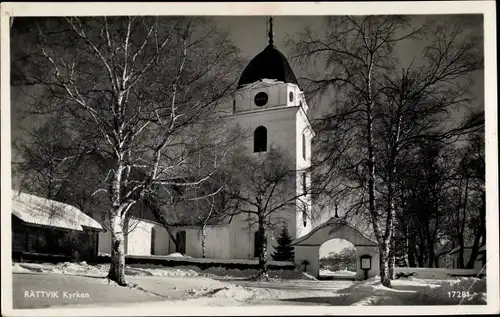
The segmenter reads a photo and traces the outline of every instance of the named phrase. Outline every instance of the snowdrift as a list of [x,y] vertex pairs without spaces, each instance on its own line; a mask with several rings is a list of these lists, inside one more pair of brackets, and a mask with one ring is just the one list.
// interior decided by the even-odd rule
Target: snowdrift
[[[388,288],[382,285],[379,276],[361,282],[357,282],[348,291],[352,305],[359,305],[363,306],[370,305],[486,305],[486,280],[474,278],[462,278],[450,280],[422,279],[412,277],[392,281],[392,288]],[[456,296],[459,291],[467,295],[465,296]]]
[[[132,264],[134,265],[127,265],[125,269],[125,274],[129,276],[157,276],[180,277],[188,277],[205,276],[205,277],[226,279],[235,278],[251,278],[257,275],[258,269],[248,269],[244,270],[236,269],[228,269],[221,267],[213,267],[203,270],[196,266],[185,266],[167,267],[160,265]],[[72,262],[62,262],[55,265],[50,263],[39,264],[33,263],[14,263],[12,267],[13,273],[52,273],[93,276],[106,276],[109,270],[109,264],[104,264],[90,265],[85,262],[74,263]],[[314,280],[314,278],[298,270],[293,270],[279,269],[277,270],[269,270],[269,277],[277,279],[303,279]]]
[[[258,260],[234,259],[222,259],[200,258],[193,258],[190,256],[179,253],[174,253],[167,255],[150,255],[146,256],[132,255],[126,255],[126,264],[143,265],[162,265],[167,267],[186,266],[195,266],[203,270],[214,267],[222,267],[228,269],[238,269],[242,270],[251,269],[256,269],[258,266]],[[268,261],[268,266],[270,270],[293,270],[297,267],[294,262],[280,261]],[[102,264],[109,263],[109,256],[104,256],[101,254],[92,262]]]

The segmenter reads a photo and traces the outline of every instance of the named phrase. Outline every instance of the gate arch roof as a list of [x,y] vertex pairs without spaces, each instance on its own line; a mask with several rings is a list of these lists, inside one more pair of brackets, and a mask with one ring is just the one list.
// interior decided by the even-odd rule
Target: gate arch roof
[[350,242],[355,246],[378,246],[377,242],[369,238],[352,225],[341,219],[332,217],[327,221],[313,229],[306,235],[292,241],[292,245],[297,246],[318,246],[331,239],[339,238],[344,239]]

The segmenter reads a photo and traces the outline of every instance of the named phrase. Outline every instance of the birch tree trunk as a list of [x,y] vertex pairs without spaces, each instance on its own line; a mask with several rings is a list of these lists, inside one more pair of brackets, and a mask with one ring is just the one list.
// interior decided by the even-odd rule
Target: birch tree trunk
[[391,279],[395,279],[395,268],[396,262],[395,264],[396,257],[395,246],[395,242],[394,237],[392,237],[390,245],[389,262],[389,278]]
[[464,234],[466,220],[467,206],[469,185],[469,181],[468,177],[466,177],[464,195],[463,206],[462,211],[463,209],[463,218],[461,219],[460,230],[458,237],[460,249],[459,250],[459,259],[458,257],[459,264],[459,268],[462,269],[465,267],[464,250],[465,247]]
[[389,259],[390,245],[386,240],[383,245],[379,248],[380,250],[380,275],[382,284],[387,287],[391,287],[391,284],[389,268]]
[[202,236],[201,239],[202,254],[202,258],[206,258],[206,224],[205,222],[202,226],[201,231]]
[[[394,279],[395,277],[394,273],[395,259],[395,244],[393,235],[394,233],[394,217],[395,211],[393,187],[393,177],[394,167],[391,166],[389,171],[388,196],[387,224],[385,237],[384,242],[387,243],[388,255],[387,263],[388,269],[388,279]],[[391,284],[389,283],[387,286]]]
[[397,176],[397,171],[396,167],[398,154],[398,144],[400,140],[400,134],[402,121],[401,106],[398,105],[397,113],[396,128],[394,135],[391,135],[390,139],[392,142],[389,155],[388,196],[387,194],[388,204],[386,228],[386,237],[390,240],[386,242],[389,244],[389,257],[388,261],[389,271],[389,279],[395,279],[395,261],[396,253],[395,248],[394,233],[395,211],[395,184]]
[[268,280],[269,278],[268,274],[267,251],[267,242],[264,225],[264,215],[259,213],[258,218],[260,219],[258,220],[259,230],[260,247],[259,254],[259,264],[258,262],[259,269],[258,278],[261,279]]
[[111,254],[111,262],[110,269],[108,274],[108,278],[116,282],[121,286],[126,286],[125,275],[125,252],[124,243],[123,220],[121,216],[119,215],[118,210],[113,210],[113,215],[111,218],[112,239]]
[[114,178],[111,183],[110,190],[110,196],[112,204],[112,208],[110,220],[112,240],[111,241],[111,263],[108,278],[122,286],[126,286],[125,275],[125,255],[123,221],[124,219],[124,207],[121,200],[122,182],[122,175],[124,168],[120,155],[118,155],[117,162],[117,166],[114,174]]
[[381,281],[383,285],[387,287],[391,287],[391,282],[389,281],[393,278],[395,257],[395,253],[393,249],[394,245],[393,244],[394,218],[394,203],[392,195],[392,181],[390,178],[389,185],[389,192],[388,196],[391,197],[387,212],[386,225],[384,237],[383,237],[381,246],[381,260],[382,262],[380,268]]
[[366,121],[367,144],[368,158],[367,156],[368,178],[369,211],[375,235],[378,241],[380,253],[380,274],[382,283],[386,286],[390,287],[390,279],[387,283],[387,279],[389,275],[388,269],[389,243],[388,245],[389,240],[382,237],[382,233],[379,226],[379,218],[377,214],[375,203],[375,167],[374,144],[373,119],[373,109],[374,103],[372,97],[372,77],[373,61],[370,59],[368,74],[367,78],[368,100],[366,104],[366,109],[367,123]]

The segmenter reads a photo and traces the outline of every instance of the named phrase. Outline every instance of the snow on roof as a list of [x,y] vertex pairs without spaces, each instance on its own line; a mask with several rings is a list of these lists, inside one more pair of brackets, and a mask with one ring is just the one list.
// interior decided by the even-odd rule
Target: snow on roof
[[12,214],[24,222],[32,224],[82,231],[84,227],[92,228],[102,230],[102,226],[96,221],[75,207],[70,205],[36,196],[24,193],[13,191],[12,202]]

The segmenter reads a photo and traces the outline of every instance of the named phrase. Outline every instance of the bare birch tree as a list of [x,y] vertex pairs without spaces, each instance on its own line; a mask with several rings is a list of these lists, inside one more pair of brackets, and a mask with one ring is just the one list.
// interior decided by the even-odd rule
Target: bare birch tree
[[309,29],[296,41],[290,43],[296,51],[297,58],[302,62],[319,58],[326,63],[327,70],[324,75],[317,78],[306,78],[310,93],[326,91],[331,87],[342,92],[344,98],[338,113],[333,112],[332,118],[335,123],[335,116],[342,116],[343,121],[349,122],[350,127],[347,131],[354,131],[351,139],[367,149],[353,165],[354,168],[366,168],[366,185],[368,208],[374,232],[381,252],[380,273],[384,285],[389,286],[391,282],[388,278],[388,259],[392,222],[392,218],[387,216],[386,231],[381,226],[381,216],[376,206],[376,169],[374,127],[374,115],[381,85],[380,81],[382,74],[392,71],[394,67],[394,60],[392,53],[397,43],[404,40],[415,36],[417,31],[404,31],[410,27],[408,18],[397,16],[377,16],[357,17],[329,17],[326,23],[328,28],[325,35],[318,37]]
[[[36,79],[46,87],[43,99],[37,100],[37,104],[32,106],[33,112],[44,113],[56,111],[63,113],[79,138],[91,138],[96,149],[112,162],[112,167],[104,177],[107,187],[99,190],[108,194],[111,205],[109,213],[111,223],[112,241],[111,265],[108,277],[121,285],[125,285],[124,220],[131,207],[155,186],[163,186],[175,184],[172,180],[189,168],[184,162],[196,151],[185,146],[194,142],[192,128],[201,122],[205,114],[210,112],[231,88],[235,80],[232,76],[240,65],[236,49],[228,39],[228,35],[215,27],[208,19],[199,17],[130,17],[55,18],[49,23],[37,23],[39,39],[36,43],[41,58],[32,57],[33,62],[44,68],[43,77]],[[209,173],[189,183],[183,183],[178,186],[202,183],[211,177]]]
[[305,171],[298,171],[285,152],[281,148],[272,147],[266,152],[262,153],[258,156],[247,154],[243,151],[235,151],[229,156],[225,166],[228,179],[224,188],[224,193],[233,211],[232,215],[245,214],[249,216],[248,220],[250,225],[258,224],[259,242],[259,268],[258,279],[268,279],[267,239],[270,232],[289,223],[292,216],[296,215],[298,210],[302,210],[304,221],[310,221],[310,191],[307,186],[310,180],[300,188],[296,187],[298,178]]
[[[329,144],[328,138],[317,144],[321,155],[320,164],[334,167],[332,171],[341,169],[349,179],[343,186],[346,191],[360,191],[359,204],[363,207],[365,203],[380,250],[380,274],[383,285],[389,286],[394,264],[392,236],[395,216],[394,199],[397,161],[404,149],[420,138],[444,138],[456,130],[443,131],[439,121],[455,107],[462,106],[472,100],[467,94],[470,83],[468,75],[482,67],[481,43],[479,38],[468,36],[466,23],[454,24],[447,28],[442,25],[428,24],[429,28],[411,26],[411,18],[398,16],[373,16],[351,17],[328,17],[327,28],[324,34],[317,35],[307,29],[298,40],[290,40],[290,44],[295,51],[297,60],[308,65],[323,61],[327,71],[303,79],[307,86],[310,94],[331,93],[336,97],[330,113],[318,121],[324,130],[334,133],[337,129],[340,133],[334,144]],[[422,40],[426,42],[418,63],[411,63],[407,68],[402,66],[395,53],[398,45],[413,40]],[[381,183],[379,168],[383,170],[387,177],[385,183]],[[406,69],[399,75],[399,67]],[[325,179],[334,178],[330,173]]]

